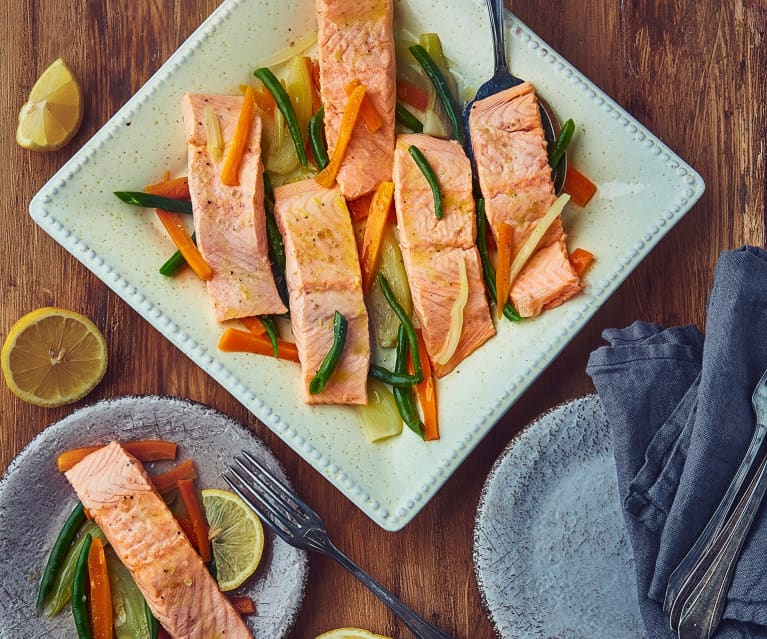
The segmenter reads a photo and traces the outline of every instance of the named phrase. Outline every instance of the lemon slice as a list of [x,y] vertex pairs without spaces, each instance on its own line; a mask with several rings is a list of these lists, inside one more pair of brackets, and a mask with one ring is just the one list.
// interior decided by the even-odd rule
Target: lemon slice
[[72,70],[63,59],[59,58],[46,69],[32,87],[27,102],[21,107],[16,135],[17,143],[23,147],[37,151],[52,151],[61,148],[74,136],[80,125],[83,113],[83,99],[81,87]]
[[13,325],[4,343],[0,354],[2,369],[7,385],[19,398],[39,406],[54,407],[79,400],[94,388],[103,377],[107,367],[107,349],[103,335],[92,321],[81,314],[59,308],[45,307],[26,314]]
[[391,639],[388,637],[382,636],[363,629],[348,627],[346,628],[340,628],[328,631],[316,637],[315,639]]
[[238,587],[254,573],[262,556],[264,544],[264,533],[260,519],[236,494],[218,489],[206,489],[201,491],[203,506],[208,524],[213,556],[215,561],[217,581],[221,591],[229,591]]

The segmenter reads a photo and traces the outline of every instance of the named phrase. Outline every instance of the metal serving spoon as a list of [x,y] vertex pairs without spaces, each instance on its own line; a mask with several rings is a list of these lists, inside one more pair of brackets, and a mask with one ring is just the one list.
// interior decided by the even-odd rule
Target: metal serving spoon
[[[505,29],[503,19],[503,0],[486,0],[490,16],[494,50],[494,74],[491,79],[480,86],[474,97],[465,107],[463,113],[463,119],[465,134],[465,147],[468,156],[474,165],[469,124],[469,117],[472,106],[477,100],[481,100],[506,89],[519,85],[524,81],[510,73],[506,59],[505,38]],[[550,149],[560,128],[560,123],[543,100],[539,96],[539,104],[543,130]],[[566,152],[560,164],[561,170],[557,172],[555,182],[555,192],[559,192],[564,181],[567,165],[567,154]]]

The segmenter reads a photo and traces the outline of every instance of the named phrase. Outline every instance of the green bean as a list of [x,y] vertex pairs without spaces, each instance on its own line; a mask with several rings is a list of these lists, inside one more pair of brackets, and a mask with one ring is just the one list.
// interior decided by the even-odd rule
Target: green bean
[[426,158],[417,146],[411,145],[407,150],[424,176],[432,191],[433,195],[435,210],[435,216],[439,219],[443,219],[443,200],[440,186],[438,178],[436,174]]
[[146,602],[144,602],[145,608],[145,613],[147,624],[149,631],[149,635],[150,639],[157,639],[159,631],[159,624],[157,620],[154,616],[149,606]]
[[556,170],[558,166],[565,154],[571,142],[575,129],[575,125],[573,119],[568,119],[561,128],[551,148],[549,155],[549,164],[552,169]]
[[272,346],[275,358],[278,358],[278,345],[277,341],[279,336],[278,335],[277,328],[273,316],[269,315],[261,315],[257,317],[258,319],[264,327],[268,336],[269,336]]
[[317,394],[322,392],[329,379],[332,375],[340,359],[345,343],[348,327],[348,321],[336,310],[334,314],[333,330],[334,334],[334,338],[331,348],[323,359],[314,377],[310,383],[309,390],[311,394]]
[[308,166],[302,135],[291,100],[279,81],[268,68],[259,68],[254,71],[253,75],[262,81],[274,98],[277,105],[285,119],[292,138],[299,161],[304,168]]
[[377,365],[371,365],[369,369],[369,376],[379,380],[394,387],[403,387],[405,388],[414,386],[422,381],[414,375],[396,373],[384,367]]
[[[491,299],[496,300],[497,296],[495,268],[490,257],[487,245],[487,221],[485,211],[485,204],[484,199],[480,198],[477,201],[477,246],[480,256],[482,264],[485,283]],[[511,321],[520,321],[523,319],[514,308],[509,301],[504,306],[503,313],[506,318]]]
[[[167,277],[172,277],[177,273],[179,269],[186,265],[186,261],[180,251],[177,251],[163,263],[159,270],[161,274]],[[196,244],[196,234],[194,231],[191,235],[192,241]]]
[[124,202],[133,206],[148,208],[157,208],[168,211],[187,214],[192,214],[192,205],[190,201],[172,199],[156,195],[141,192],[129,191],[118,191],[113,194]]
[[449,87],[443,75],[438,66],[423,47],[419,44],[415,44],[408,48],[411,53],[419,63],[433,84],[438,97],[453,128],[453,137],[463,145],[465,141],[464,132],[458,108],[450,93]]
[[75,535],[86,519],[83,505],[79,502],[67,519],[55,542],[44,570],[39,589],[36,605],[36,611],[40,612],[54,584],[56,575],[62,565],[68,549]]
[[[399,413],[406,425],[414,432],[423,438],[424,436],[423,428],[413,399],[412,387],[403,387],[393,386],[392,390],[396,405]],[[400,323],[398,331],[398,339],[396,349],[396,356],[394,372],[400,374],[405,373],[409,346],[406,331],[404,324]]]
[[264,170],[263,175],[264,190],[265,198],[269,200],[273,206],[274,200],[274,192],[270,177],[268,173]]
[[324,169],[329,162],[328,156],[324,139],[323,127],[324,111],[324,104],[317,111],[310,120],[309,125],[309,140],[314,157],[320,170]]
[[384,274],[380,272],[376,275],[376,279],[387,302],[398,317],[406,332],[410,346],[413,362],[415,382],[420,383],[423,379],[423,371],[418,348],[417,336],[414,327],[407,314],[397,301]]
[[[263,176],[265,196],[265,207],[266,229],[269,246],[269,254],[272,267],[272,271],[280,297],[285,306],[289,306],[289,296],[285,278],[286,256],[283,241],[273,212],[274,202],[274,192],[268,172],[264,171]],[[284,315],[289,317],[289,312]]]
[[405,108],[401,103],[397,102],[395,109],[395,117],[400,123],[415,133],[421,133],[423,130],[423,125],[418,118]]
[[73,618],[79,639],[91,639],[92,635],[88,615],[86,596],[86,587],[89,582],[88,569],[88,556],[92,541],[92,536],[88,533],[78,555],[74,576],[71,606]]

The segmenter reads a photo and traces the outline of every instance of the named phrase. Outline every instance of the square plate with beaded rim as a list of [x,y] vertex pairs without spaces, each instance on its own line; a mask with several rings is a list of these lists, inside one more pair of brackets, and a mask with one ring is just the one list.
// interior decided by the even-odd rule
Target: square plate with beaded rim
[[[302,35],[316,29],[313,0],[226,0],[101,130],[42,188],[29,205],[33,220],[226,389],[380,526],[391,531],[400,529],[417,514],[488,431],[666,233],[680,220],[704,192],[702,177],[511,14],[505,15],[512,72],[531,81],[562,118],[572,117],[579,126],[571,161],[596,182],[600,190],[585,210],[571,205],[563,217],[571,247],[583,247],[597,255],[583,294],[534,320],[518,324],[502,322],[497,335],[440,382],[441,440],[425,445],[408,432],[381,444],[368,444],[361,431],[354,410],[344,407],[308,407],[299,400],[295,365],[270,358],[219,352],[216,345],[222,330],[202,301],[206,295],[203,285],[190,272],[168,280],[156,270],[173,250],[155,216],[124,205],[111,194],[116,190],[139,190],[167,168],[174,174],[186,173],[186,152],[180,105],[184,92],[236,93],[260,62]],[[461,85],[474,88],[491,75],[492,62],[488,20],[484,0],[395,0],[395,24],[411,33],[438,32]]]

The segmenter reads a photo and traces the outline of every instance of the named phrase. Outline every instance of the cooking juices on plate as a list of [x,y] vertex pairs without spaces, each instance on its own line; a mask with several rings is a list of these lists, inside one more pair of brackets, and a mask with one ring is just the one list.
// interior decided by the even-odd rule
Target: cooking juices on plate
[[[423,34],[415,44],[404,35],[395,44],[392,0],[317,0],[317,60],[290,52],[269,68],[255,69],[256,82],[245,88],[245,96],[186,95],[182,104],[189,147],[188,184],[199,252],[190,241],[177,244],[188,261],[210,268],[207,285],[217,320],[241,319],[248,332],[227,325],[219,345],[222,350],[255,352],[301,362],[297,395],[308,404],[359,404],[369,439],[376,440],[401,432],[403,422],[426,439],[438,439],[436,377],[445,376],[496,333],[490,307],[512,320],[532,317],[569,299],[583,288],[581,276],[591,257],[585,250],[569,255],[560,214],[569,196],[556,197],[535,92],[529,82],[476,103],[469,122],[477,161],[477,181],[460,142],[463,136],[457,100],[457,86],[436,34]],[[177,181],[169,180],[148,189],[173,200],[147,200],[140,194],[120,195],[132,204],[177,210]],[[287,309],[295,345],[283,338],[278,329]],[[368,393],[369,376],[385,384]],[[488,238],[497,246],[497,264],[488,250]],[[369,429],[380,420],[393,422]]]

